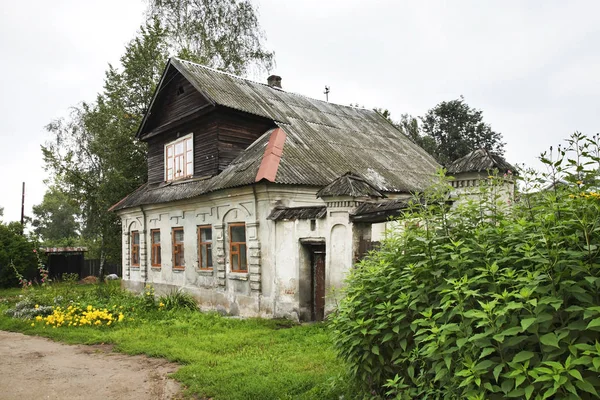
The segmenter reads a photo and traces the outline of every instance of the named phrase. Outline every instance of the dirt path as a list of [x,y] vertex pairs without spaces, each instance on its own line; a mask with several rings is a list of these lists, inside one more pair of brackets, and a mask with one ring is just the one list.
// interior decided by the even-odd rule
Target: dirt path
[[0,399],[5,400],[45,399],[126,400],[157,400],[181,398],[180,385],[172,379],[167,378],[167,374],[174,372],[178,366],[161,359],[155,359],[142,356],[130,356],[111,352],[111,346],[104,345],[88,346],[60,344],[44,338],[9,332],[0,331]]

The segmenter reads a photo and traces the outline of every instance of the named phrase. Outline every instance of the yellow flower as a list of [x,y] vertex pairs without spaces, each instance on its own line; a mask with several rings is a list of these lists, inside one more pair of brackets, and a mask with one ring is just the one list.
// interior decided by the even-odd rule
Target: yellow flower
[[164,303],[160,302],[159,305],[159,307],[164,307]]
[[584,182],[580,180],[578,181],[577,182],[578,185],[582,185],[583,183]]
[[43,317],[38,315],[35,319],[37,320],[35,321],[42,321],[43,319]]
[[35,309],[38,309],[39,307],[39,306],[37,303],[35,306]]
[[35,325],[35,323],[32,323],[31,326],[34,327]]

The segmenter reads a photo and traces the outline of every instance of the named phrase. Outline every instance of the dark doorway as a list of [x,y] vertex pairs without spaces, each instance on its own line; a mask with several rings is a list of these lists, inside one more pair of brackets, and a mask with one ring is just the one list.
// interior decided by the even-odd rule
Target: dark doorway
[[322,321],[324,317],[325,309],[325,246],[312,246],[311,251],[311,289],[312,296],[311,319],[314,321]]

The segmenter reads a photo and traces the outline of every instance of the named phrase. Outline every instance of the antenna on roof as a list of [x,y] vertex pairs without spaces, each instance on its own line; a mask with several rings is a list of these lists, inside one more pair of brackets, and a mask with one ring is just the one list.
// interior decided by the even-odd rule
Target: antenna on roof
[[328,101],[328,95],[330,92],[330,87],[326,85],[325,84],[325,89],[324,93],[326,96],[326,101]]

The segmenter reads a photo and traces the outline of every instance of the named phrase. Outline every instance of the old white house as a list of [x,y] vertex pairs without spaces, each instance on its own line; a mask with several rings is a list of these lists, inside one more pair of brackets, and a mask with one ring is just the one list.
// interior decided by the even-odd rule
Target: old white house
[[372,224],[381,222],[402,207],[410,193],[423,189],[439,166],[434,159],[375,111],[334,104],[283,91],[280,77],[271,76],[265,85],[178,59],[170,59],[137,134],[138,139],[148,143],[148,182],[112,207],[121,218],[123,233],[123,285],[132,290],[141,290],[145,284],[152,284],[159,293],[181,288],[192,294],[204,309],[223,309],[234,315],[257,316],[291,316],[306,320],[320,320],[331,306],[327,291],[341,285],[348,270],[368,247],[373,235]]

